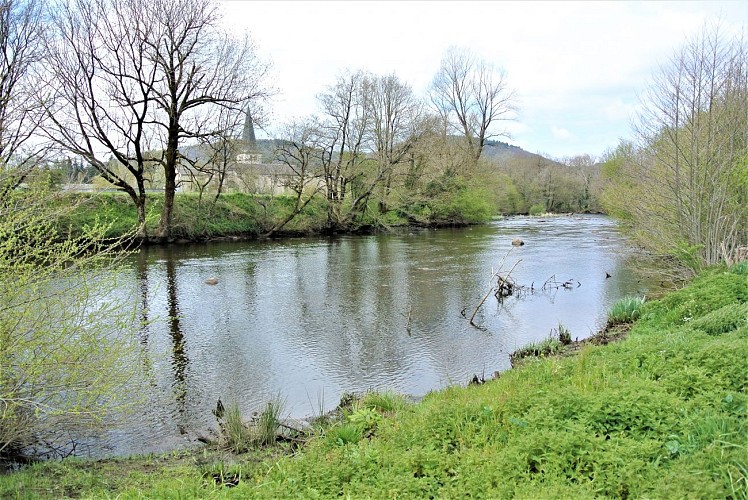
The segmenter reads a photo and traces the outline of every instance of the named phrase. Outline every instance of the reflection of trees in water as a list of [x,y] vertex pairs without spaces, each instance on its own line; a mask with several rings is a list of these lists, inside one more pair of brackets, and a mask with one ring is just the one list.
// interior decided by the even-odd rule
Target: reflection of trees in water
[[[166,284],[168,315],[169,333],[172,340],[172,365],[174,373],[174,383],[173,387],[178,414],[182,415],[185,413],[186,395],[187,390],[185,373],[189,363],[185,348],[185,339],[180,324],[180,314],[176,276],[176,270],[175,259],[170,255],[166,260]],[[180,428],[180,431],[184,432],[184,430]]]
[[140,324],[138,334],[142,344],[146,345],[148,341],[149,307],[149,290],[148,267],[148,254],[146,249],[141,249],[136,255],[136,277],[138,285],[138,293],[140,301],[139,314]]

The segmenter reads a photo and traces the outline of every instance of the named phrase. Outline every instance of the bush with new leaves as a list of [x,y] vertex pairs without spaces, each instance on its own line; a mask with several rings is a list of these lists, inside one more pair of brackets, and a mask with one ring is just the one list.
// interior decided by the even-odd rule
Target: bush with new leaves
[[54,222],[59,215],[49,210],[51,193],[33,186],[19,188],[6,177],[0,176],[0,291],[0,456],[11,457],[29,453],[70,450],[69,443],[99,426],[105,413],[138,392],[130,383],[140,363],[134,362],[135,353],[131,330],[133,322],[134,302],[115,294],[117,245],[104,241],[102,227],[86,228],[80,236],[73,239],[62,238]]

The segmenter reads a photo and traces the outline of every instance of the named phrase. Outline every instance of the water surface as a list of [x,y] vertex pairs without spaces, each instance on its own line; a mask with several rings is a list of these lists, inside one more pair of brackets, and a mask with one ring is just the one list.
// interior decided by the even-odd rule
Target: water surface
[[[141,318],[149,323],[138,335],[150,361],[148,372],[151,379],[145,403],[90,449],[93,455],[140,453],[165,450],[193,443],[197,433],[216,426],[212,411],[219,396],[224,403],[236,400],[247,417],[275,395],[285,397],[289,415],[301,417],[336,407],[342,393],[384,388],[418,396],[451,384],[465,384],[475,375],[487,377],[510,366],[508,354],[527,343],[544,339],[560,323],[580,339],[595,333],[604,323],[610,304],[628,294],[644,294],[643,288],[626,264],[631,253],[613,221],[601,216],[507,219],[487,225],[460,229],[426,230],[383,235],[296,239],[279,241],[210,243],[144,249],[130,260],[127,284],[138,298]],[[575,287],[528,294],[499,301],[490,296],[476,316],[477,329],[466,321],[487,290],[490,275],[502,262],[505,273],[513,266],[512,276],[519,284],[537,289],[552,276],[559,282],[573,280]],[[511,245],[513,238],[522,238],[526,244],[518,248]],[[218,278],[218,285],[204,284],[209,277]]]

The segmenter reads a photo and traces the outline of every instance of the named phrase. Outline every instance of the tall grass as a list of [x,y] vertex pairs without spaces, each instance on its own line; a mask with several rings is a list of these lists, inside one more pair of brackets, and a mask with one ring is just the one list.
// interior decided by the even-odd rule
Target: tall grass
[[244,422],[238,403],[229,403],[223,417],[223,421],[221,427],[221,433],[224,446],[235,453],[242,453],[250,449],[254,440],[254,434],[249,426]]
[[286,408],[286,399],[278,394],[267,402],[264,409],[258,416],[255,426],[255,441],[261,445],[267,445],[273,443],[276,439],[277,430],[281,423],[282,416]]
[[645,298],[628,296],[614,303],[608,314],[608,325],[611,326],[626,323],[631,323],[640,317],[645,302]]
[[278,429],[281,424],[286,405],[286,399],[278,394],[266,402],[264,409],[252,421],[246,422],[243,418],[238,403],[234,402],[230,403],[224,412],[219,418],[219,425],[221,433],[221,441],[224,447],[235,453],[243,453],[257,446],[265,446],[275,442],[278,434]]

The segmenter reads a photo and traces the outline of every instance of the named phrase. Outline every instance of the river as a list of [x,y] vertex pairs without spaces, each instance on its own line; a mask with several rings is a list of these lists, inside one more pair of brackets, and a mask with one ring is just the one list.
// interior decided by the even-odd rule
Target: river
[[[343,393],[388,389],[417,396],[454,384],[464,385],[475,375],[488,377],[510,367],[509,353],[530,342],[542,340],[561,324],[580,340],[603,327],[610,304],[626,295],[643,295],[646,290],[630,269],[632,251],[612,220],[602,216],[561,216],[545,218],[515,217],[461,229],[421,230],[391,234],[244,242],[220,242],[145,248],[128,261],[124,285],[139,303],[140,318],[148,324],[138,332],[140,345],[148,358],[149,390],[132,414],[118,417],[105,436],[78,448],[91,456],[118,455],[163,451],[194,444],[196,434],[216,426],[212,411],[219,397],[225,404],[236,400],[247,417],[275,395],[285,398],[287,415],[300,417],[335,408]],[[467,319],[488,290],[491,273],[503,262],[503,269],[520,284],[537,290],[500,301],[491,296],[475,316],[476,329]],[[552,276],[559,282],[573,281],[572,288],[538,290]],[[525,246],[511,246],[514,238],[522,238]],[[204,282],[211,277],[218,279],[214,286]]]

